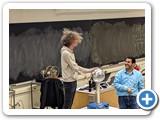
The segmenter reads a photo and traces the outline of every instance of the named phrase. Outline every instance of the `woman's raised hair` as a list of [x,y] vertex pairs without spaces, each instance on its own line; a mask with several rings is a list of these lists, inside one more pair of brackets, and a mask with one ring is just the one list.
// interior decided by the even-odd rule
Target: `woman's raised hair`
[[64,28],[62,37],[61,38],[61,43],[65,46],[69,47],[72,43],[74,40],[78,40],[79,43],[81,43],[81,42],[83,38],[82,39],[82,34],[75,31],[72,31],[66,28]]

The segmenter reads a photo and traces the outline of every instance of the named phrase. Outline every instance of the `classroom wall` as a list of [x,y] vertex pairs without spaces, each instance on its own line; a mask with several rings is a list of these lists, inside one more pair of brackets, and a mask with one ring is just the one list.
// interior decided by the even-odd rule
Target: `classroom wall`
[[110,10],[112,9],[106,10],[108,9],[96,10],[84,10],[76,9],[78,10],[72,9],[67,10],[65,9],[28,9],[10,9],[9,12],[9,22],[12,23],[21,23],[38,22],[43,22],[58,21],[75,20],[83,20],[98,19],[102,19],[117,18],[121,18],[138,17],[143,17],[145,16],[145,12],[144,9],[120,9],[114,10],[116,9]]

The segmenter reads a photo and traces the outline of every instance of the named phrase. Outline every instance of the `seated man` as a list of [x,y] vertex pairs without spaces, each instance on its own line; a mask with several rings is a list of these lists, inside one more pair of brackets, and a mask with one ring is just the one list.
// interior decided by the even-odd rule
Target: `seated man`
[[136,63],[135,63],[133,67],[135,69],[138,71],[140,70],[138,69],[140,69]]

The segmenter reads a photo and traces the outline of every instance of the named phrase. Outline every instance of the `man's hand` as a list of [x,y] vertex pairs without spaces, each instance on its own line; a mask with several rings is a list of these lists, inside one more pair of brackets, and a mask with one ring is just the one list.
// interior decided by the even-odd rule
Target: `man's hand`
[[132,94],[132,90],[129,88],[128,87],[126,91],[131,94]]

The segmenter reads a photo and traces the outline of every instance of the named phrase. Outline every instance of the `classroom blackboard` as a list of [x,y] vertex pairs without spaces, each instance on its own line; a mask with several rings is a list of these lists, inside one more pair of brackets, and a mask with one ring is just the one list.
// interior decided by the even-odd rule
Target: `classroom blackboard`
[[119,62],[124,60],[128,56],[132,56],[136,58],[140,58],[145,56],[145,17],[138,17],[136,18],[128,18],[108,19],[86,20],[72,21],[50,22],[26,23],[9,24],[9,82],[10,84],[22,82],[31,80],[35,78],[35,76],[39,74],[42,69],[44,69],[49,65],[58,66],[59,70],[61,69],[60,56],[60,50],[62,46],[60,42],[60,38],[62,34],[63,28],[67,28],[79,32],[83,34],[83,40],[81,44],[76,48],[74,50],[77,63],[81,66],[89,68],[99,66],[110,64],[115,64]]

